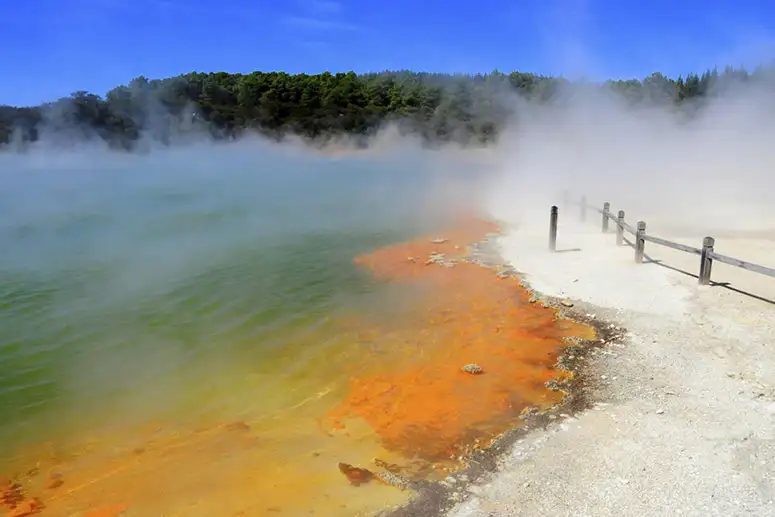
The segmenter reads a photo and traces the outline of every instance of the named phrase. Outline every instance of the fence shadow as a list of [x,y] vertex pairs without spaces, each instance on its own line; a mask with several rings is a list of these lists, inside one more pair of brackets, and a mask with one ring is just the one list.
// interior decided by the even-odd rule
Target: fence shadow
[[[579,214],[581,222],[585,222],[587,212],[591,210],[603,217],[598,222],[603,233],[609,233],[609,227],[613,224],[616,231],[617,244],[630,246],[635,249],[635,263],[651,263],[696,279],[699,284],[715,287],[720,287],[765,303],[775,306],[775,300],[731,285],[729,282],[719,282],[711,280],[712,264],[718,262],[770,277],[775,279],[775,269],[718,253],[714,250],[715,238],[708,236],[703,239],[701,248],[672,241],[647,233],[647,223],[639,220],[636,226],[626,223],[624,210],[619,210],[615,216],[611,210],[611,203],[605,201],[602,210],[587,203],[586,195],[582,197],[580,202],[571,200],[568,191],[563,191],[563,203],[565,207],[573,205],[581,207]],[[699,256],[701,261],[698,274],[667,264],[660,260],[656,260],[645,253],[646,242]],[[550,235],[552,243],[556,243],[558,206],[551,206]],[[635,238],[631,241],[625,233]]]
[[[711,280],[709,285],[712,287],[720,287],[765,303],[775,306],[775,300],[747,291],[734,287],[730,282],[718,282]],[[644,259],[643,264],[653,264],[695,279],[699,279],[698,275],[680,268],[667,264],[664,261],[655,259],[644,253]]]

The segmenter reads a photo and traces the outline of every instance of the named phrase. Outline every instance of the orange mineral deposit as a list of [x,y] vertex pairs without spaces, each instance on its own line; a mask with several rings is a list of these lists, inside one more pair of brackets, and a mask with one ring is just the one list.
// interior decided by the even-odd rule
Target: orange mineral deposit
[[[332,427],[342,426],[350,417],[364,419],[381,438],[387,447],[409,457],[438,461],[457,455],[461,449],[497,435],[516,423],[520,412],[527,406],[545,406],[558,402],[563,394],[549,391],[544,384],[562,373],[553,367],[563,347],[562,338],[567,335],[589,334],[591,329],[571,324],[560,330],[553,310],[529,303],[527,291],[519,287],[517,278],[496,275],[497,271],[463,260],[468,245],[497,229],[491,222],[473,221],[439,237],[427,236],[409,242],[387,247],[357,258],[356,263],[368,268],[382,280],[422,284],[427,287],[415,320],[397,331],[385,332],[395,352],[405,356],[384,371],[351,377],[349,392],[344,401],[327,415],[326,423]],[[475,363],[483,369],[480,375],[472,375],[460,369],[468,363]]]
[[[14,481],[0,481],[0,505],[14,517],[29,515],[71,515],[81,517],[116,517],[129,510],[136,515],[184,514],[190,517],[221,515],[308,515],[312,508],[320,515],[364,516],[407,501],[411,493],[383,483],[387,472],[410,479],[440,471],[437,465],[459,455],[519,423],[519,414],[528,406],[546,406],[558,402],[563,394],[546,389],[545,383],[563,373],[553,368],[567,335],[589,337],[591,330],[568,321],[557,322],[554,310],[528,303],[528,295],[515,278],[465,260],[471,245],[499,228],[489,221],[469,220],[440,233],[389,246],[353,259],[383,283],[390,293],[376,310],[350,312],[330,334],[311,334],[307,360],[291,377],[280,371],[245,368],[250,375],[239,375],[240,403],[221,412],[217,399],[212,413],[197,413],[181,420],[171,417],[130,426],[111,427],[70,438],[71,446],[50,443],[24,452],[18,466],[5,466]],[[284,402],[270,411],[257,403],[277,395]],[[51,472],[48,478],[23,475],[34,469]],[[332,339],[332,348],[315,347],[319,339]],[[462,368],[475,363],[482,371],[471,375]]]

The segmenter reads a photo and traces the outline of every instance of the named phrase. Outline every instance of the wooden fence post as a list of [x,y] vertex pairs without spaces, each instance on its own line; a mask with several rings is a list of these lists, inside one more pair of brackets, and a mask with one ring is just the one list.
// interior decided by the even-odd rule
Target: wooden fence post
[[602,222],[602,232],[607,233],[609,229],[609,222],[610,206],[610,202],[605,202],[603,207]]
[[623,234],[624,230],[623,226],[625,222],[625,213],[623,210],[619,210],[617,224],[616,243],[619,247],[623,245]]
[[643,221],[639,221],[637,224],[637,230],[635,238],[635,263],[642,263],[644,255],[645,247],[645,240],[644,238],[646,230],[646,223]]
[[699,278],[699,285],[709,285],[710,281],[712,265],[712,259],[710,255],[714,249],[715,239],[712,237],[705,237],[703,241],[703,246],[701,252],[701,260]]
[[586,213],[587,203],[586,198],[584,195],[581,199],[580,206],[580,218],[581,222],[585,222],[586,218]]
[[550,252],[555,252],[556,250],[557,231],[558,221],[558,206],[551,206],[550,217],[549,242],[549,248]]

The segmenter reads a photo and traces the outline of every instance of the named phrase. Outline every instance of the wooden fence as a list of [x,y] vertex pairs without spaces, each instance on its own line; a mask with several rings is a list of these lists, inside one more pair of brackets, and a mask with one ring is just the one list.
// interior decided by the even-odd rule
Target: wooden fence
[[[635,263],[642,263],[645,251],[645,243],[649,242],[687,253],[698,255],[700,259],[698,279],[701,286],[710,284],[712,264],[716,261],[757,273],[775,278],[775,269],[763,266],[714,252],[715,241],[714,237],[704,237],[701,247],[694,247],[660,238],[646,233],[646,222],[640,220],[634,228],[625,221],[625,212],[620,209],[616,215],[611,214],[610,203],[606,202],[601,209],[588,204],[585,196],[579,201],[573,201],[566,194],[564,198],[565,207],[575,206],[579,207],[579,215],[582,222],[586,221],[588,211],[592,211],[602,216],[601,223],[603,233],[608,233],[611,220],[616,226],[616,243],[620,246],[626,243],[635,249]],[[549,248],[552,253],[556,251],[558,216],[559,211],[557,206],[552,206],[550,213],[550,225]],[[630,242],[625,236],[625,231],[634,237],[634,242]]]

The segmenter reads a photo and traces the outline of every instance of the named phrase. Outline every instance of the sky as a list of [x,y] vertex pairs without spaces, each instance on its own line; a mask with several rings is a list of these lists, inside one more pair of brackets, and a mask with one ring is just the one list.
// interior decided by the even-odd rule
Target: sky
[[160,79],[192,71],[246,73],[258,70],[314,73],[346,71],[366,72],[390,69],[470,73],[512,70],[595,79],[643,77],[657,70],[672,77],[726,64],[752,66],[775,58],[775,3],[771,0],[489,0],[387,0],[383,1],[331,0],[0,0],[0,104],[33,105],[84,90],[101,95],[139,75]]

